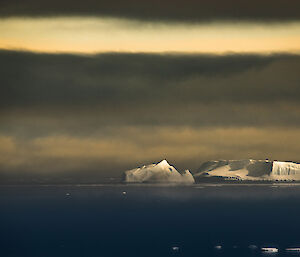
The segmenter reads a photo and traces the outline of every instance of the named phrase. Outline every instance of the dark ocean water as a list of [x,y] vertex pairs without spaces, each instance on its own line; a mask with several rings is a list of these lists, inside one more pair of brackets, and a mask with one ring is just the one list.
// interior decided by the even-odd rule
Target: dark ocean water
[[[164,186],[108,185],[78,186],[0,186],[0,257],[74,257],[81,256],[85,257],[110,256],[119,257],[124,256],[137,257],[150,256],[255,256],[300,256],[300,254],[285,253],[285,247],[300,247],[300,185],[214,185],[198,184],[193,186],[181,187]],[[278,254],[264,254],[259,249],[264,246],[279,248]],[[248,245],[256,245],[257,249],[249,249]],[[223,247],[220,249],[214,249],[218,245]]]

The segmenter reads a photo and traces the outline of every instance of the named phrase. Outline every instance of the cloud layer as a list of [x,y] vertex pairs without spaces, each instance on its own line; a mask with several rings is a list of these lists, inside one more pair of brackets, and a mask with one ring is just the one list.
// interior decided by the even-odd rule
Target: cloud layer
[[199,1],[191,0],[187,1],[171,0],[160,1],[156,0],[150,1],[133,0],[125,1],[120,0],[106,1],[89,0],[83,1],[75,0],[66,0],[62,1],[54,0],[47,0],[42,3],[37,0],[18,1],[16,0],[3,0],[0,6],[0,14],[2,17],[13,16],[43,16],[72,15],[122,17],[136,19],[144,21],[154,20],[167,21],[188,21],[193,22],[217,20],[260,20],[269,21],[298,20],[300,17],[299,11],[300,5],[299,1],[289,1],[279,0],[275,1],[267,0],[260,1],[232,0],[228,1],[210,0]]
[[226,22],[218,21],[210,23],[170,23],[156,22],[143,23],[127,19],[95,17],[64,17],[13,17],[0,19],[0,49],[22,49],[39,52],[87,53],[91,54],[107,52],[145,52],[150,53],[173,52],[198,53],[225,53],[229,52],[250,53],[272,53],[277,52],[300,53],[300,22],[273,23],[257,22],[242,22],[230,21]]
[[240,159],[244,158],[290,160],[299,161],[299,148],[300,104],[299,77],[300,59],[299,55],[208,55],[111,53],[85,56],[81,55],[42,54],[25,52],[0,51],[1,82],[0,93],[0,174],[2,183],[33,182],[55,183],[74,182],[101,182],[104,178],[119,177],[127,169],[166,158],[181,170],[188,168],[193,171],[204,161],[211,159]]
[[121,54],[111,53],[91,56],[36,54],[23,52],[0,51],[0,67],[3,72],[2,79],[0,102],[3,107],[10,108],[21,106],[43,106],[102,105],[118,105],[135,103],[140,105],[151,104],[170,104],[178,105],[187,103],[219,103],[228,102],[257,103],[282,102],[297,103],[300,91],[298,71],[300,67],[300,57],[296,55],[232,55],[220,56],[216,55],[144,54]]

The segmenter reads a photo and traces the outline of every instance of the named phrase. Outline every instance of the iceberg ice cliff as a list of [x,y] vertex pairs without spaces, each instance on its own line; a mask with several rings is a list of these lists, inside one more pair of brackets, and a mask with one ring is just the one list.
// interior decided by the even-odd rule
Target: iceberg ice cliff
[[283,162],[275,161],[273,162],[272,175],[276,176],[277,175],[285,176],[290,175],[300,175],[300,164],[293,163],[289,162]]
[[191,173],[187,170],[181,174],[172,166],[165,160],[164,160],[156,164],[146,165],[142,167],[130,170],[125,171],[125,182],[132,182],[139,183],[143,182],[162,183],[179,183],[190,184],[194,183],[194,179]]
[[244,160],[227,160],[209,161],[202,164],[198,170],[194,175],[195,181],[201,181],[201,179],[211,177],[215,177],[222,178],[228,180],[249,180],[256,181],[262,180],[269,181],[295,181],[300,180],[300,164],[291,162],[284,162],[264,160],[257,160],[248,159]]
[[189,170],[187,170],[181,173],[179,172],[165,160],[162,161],[157,164],[146,165],[142,167],[130,170],[124,172],[125,178],[125,182],[132,183],[141,183],[145,182],[154,183],[179,183],[192,184],[196,182],[212,181],[214,180],[211,179],[253,181],[300,181],[300,163],[278,161],[246,159],[244,160],[217,160],[204,162],[200,167],[197,172],[192,175]]

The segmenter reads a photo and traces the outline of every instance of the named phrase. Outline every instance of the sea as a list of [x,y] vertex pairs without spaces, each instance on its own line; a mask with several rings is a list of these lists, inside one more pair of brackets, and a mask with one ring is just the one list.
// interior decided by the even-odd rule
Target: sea
[[[240,184],[205,183],[189,186],[162,185],[156,184],[129,185],[123,184],[53,185],[0,186],[0,257],[120,257],[201,256],[205,257],[214,256],[300,256],[300,252],[287,250],[287,248],[300,248],[300,184],[283,183],[265,184]],[[270,251],[262,251],[265,247]],[[271,248],[276,250],[271,253]]]

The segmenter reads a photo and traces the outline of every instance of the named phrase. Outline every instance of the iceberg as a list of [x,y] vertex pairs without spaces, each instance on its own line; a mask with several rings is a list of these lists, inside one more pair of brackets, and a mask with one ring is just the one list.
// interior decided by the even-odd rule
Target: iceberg
[[293,163],[289,162],[283,162],[275,161],[273,162],[272,175],[299,175],[300,173],[300,164]]
[[219,178],[227,180],[245,180],[258,181],[262,180],[267,181],[293,181],[300,180],[300,164],[291,162],[274,161],[266,160],[259,160],[248,159],[244,160],[225,160],[209,161],[202,164],[198,170],[194,175],[195,181],[200,181],[206,178]]
[[272,171],[270,175],[270,178],[274,180],[281,180],[292,181],[296,181],[300,180],[300,164],[291,162],[287,162],[275,161],[273,162]]
[[179,172],[165,160],[163,160],[157,164],[144,165],[143,167],[132,169],[124,172],[125,178],[125,182],[132,183],[141,183],[145,182],[160,183],[177,183],[192,184],[195,182],[193,176],[188,169],[181,173]]
[[294,247],[292,248],[286,248],[285,250],[288,252],[300,252],[300,248],[298,247]]
[[179,172],[165,160],[162,161],[156,164],[145,165],[141,167],[125,171],[124,173],[125,177],[125,182],[132,183],[143,183],[147,182],[152,183],[179,183],[192,184],[196,182],[207,182],[217,180],[229,180],[252,181],[300,181],[300,165],[299,163],[279,161],[261,160],[246,159],[244,160],[216,160],[204,162],[197,171],[193,175],[188,169],[183,172]]
[[261,251],[266,252],[273,253],[277,253],[278,252],[278,248],[272,247],[263,247],[262,246]]

